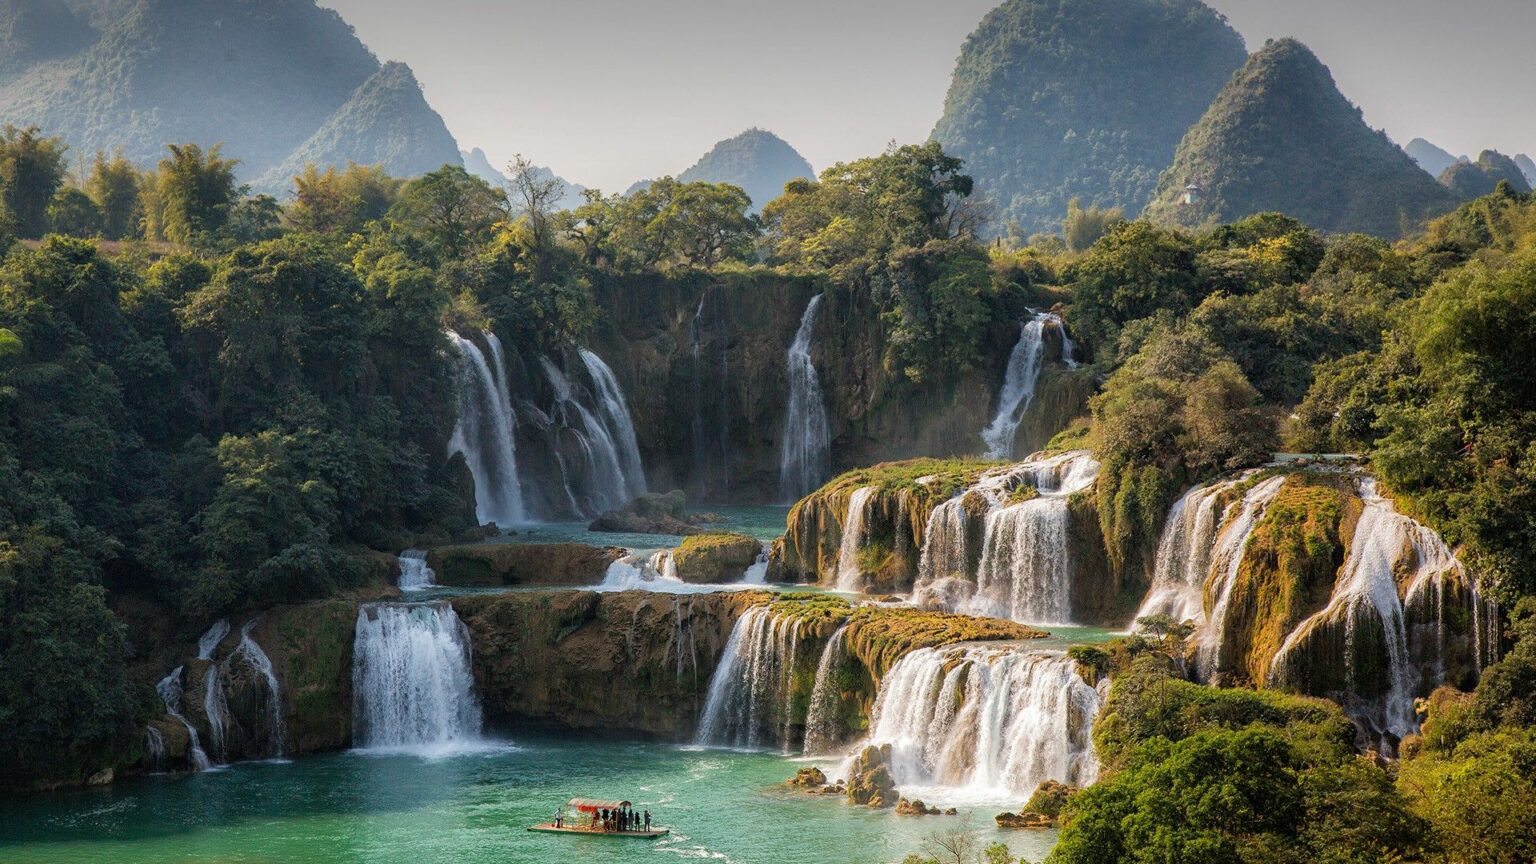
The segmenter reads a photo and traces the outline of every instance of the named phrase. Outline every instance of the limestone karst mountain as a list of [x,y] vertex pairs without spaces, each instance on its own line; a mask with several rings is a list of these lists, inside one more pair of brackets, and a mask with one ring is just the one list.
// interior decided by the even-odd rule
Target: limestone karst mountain
[[1460,198],[1437,183],[1383,133],[1369,128],[1358,109],[1339,91],[1328,68],[1304,44],[1288,38],[1271,42],[1250,58],[1181,143],[1172,166],[1164,174],[1145,215],[1155,221],[1189,227],[1237,220],[1259,212],[1280,211],[1327,232],[1358,232],[1394,238],[1453,208]]
[[1471,199],[1492,193],[1501,182],[1508,182],[1518,192],[1525,193],[1531,191],[1531,183],[1517,161],[1497,151],[1484,150],[1475,162],[1460,162],[1446,169],[1439,177],[1439,182],[1464,199]]
[[52,0],[8,0],[0,9],[10,62],[0,61],[0,117],[63,137],[77,155],[121,148],[129,159],[147,166],[162,158],[167,142],[225,143],[225,153],[240,160],[239,176],[248,183],[289,173],[292,166],[309,159],[331,163],[384,161],[394,171],[458,160],[457,149],[405,66],[383,66],[338,14],[309,0],[267,0],[257,3],[234,0],[79,0],[66,6]]
[[1219,15],[1196,0],[1010,0],[987,15],[962,48],[942,116],[932,134],[951,154],[964,158],[980,192],[996,204],[999,227],[1016,220],[1023,234],[1058,229],[1070,199],[1080,197],[1085,205],[1121,206],[1133,214],[1146,205],[1185,131],[1196,122],[1247,56],[1242,39]]
[[1465,156],[1458,157],[1422,138],[1415,138],[1404,147],[1405,152],[1423,169],[1432,176],[1438,177],[1451,167],[1459,162],[1471,161]]
[[787,182],[800,178],[814,179],[816,175],[810,164],[790,145],[781,138],[766,130],[754,128],[717,144],[696,163],[677,177],[684,182],[700,181],[735,185],[747,191],[754,210],[761,210],[764,205],[781,195]]
[[392,61],[364,83],[332,117],[278,167],[268,172],[254,185],[261,190],[280,193],[287,189],[292,177],[302,172],[307,164],[342,167],[348,162],[383,166],[388,174],[400,177],[416,176],[461,161],[456,143],[441,118],[427,102],[410,67]]

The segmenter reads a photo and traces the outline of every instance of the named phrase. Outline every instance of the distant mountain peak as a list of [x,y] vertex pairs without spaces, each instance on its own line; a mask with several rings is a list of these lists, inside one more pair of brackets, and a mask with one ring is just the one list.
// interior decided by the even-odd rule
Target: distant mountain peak
[[814,169],[792,146],[779,136],[762,128],[752,127],[737,135],[719,142],[690,168],[678,175],[678,180],[685,182],[729,183],[745,190],[752,202],[753,211],[758,211],[770,201],[782,195],[785,184],[799,178],[815,179]]
[[1070,200],[1137,211],[1149,201],[1181,138],[1247,58],[1244,42],[1223,17],[1198,0],[1008,0],[987,14],[964,43],[934,136],[950,154],[964,159],[981,195],[995,203],[1002,225],[1015,220],[1024,234],[1059,230]]
[[402,62],[389,62],[380,67],[310,138],[293,151],[283,163],[262,177],[257,186],[267,192],[287,192],[293,178],[309,164],[325,167],[342,167],[349,162],[367,165],[381,165],[391,176],[414,177],[449,164],[461,164],[458,147],[439,115],[430,107],[411,68]]
[[[1327,232],[1360,232],[1393,238],[1454,207],[1457,201],[1383,133],[1369,128],[1359,110],[1339,91],[1330,71],[1308,47],[1294,39],[1273,40],[1253,55],[1216,98],[1203,118],[1188,131],[1145,214],[1154,220],[1191,227],[1236,220],[1264,211],[1284,212]],[[1201,187],[1194,196],[1187,195],[1189,185]]]
[[1439,177],[1439,182],[1460,197],[1467,200],[1490,194],[1495,191],[1500,182],[1509,182],[1516,191],[1523,194],[1531,191],[1531,182],[1516,160],[1496,151],[1484,149],[1475,162],[1459,162],[1447,168]]

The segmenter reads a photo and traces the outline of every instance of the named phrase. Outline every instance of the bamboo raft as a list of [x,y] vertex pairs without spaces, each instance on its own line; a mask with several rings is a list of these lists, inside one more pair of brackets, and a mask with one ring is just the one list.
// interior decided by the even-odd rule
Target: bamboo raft
[[611,820],[605,823],[601,817],[622,811],[631,819],[636,818],[630,801],[580,798],[572,798],[557,812],[557,821],[542,823],[527,828],[529,832],[646,839],[654,839],[668,835],[671,831],[666,828],[635,828],[624,830],[617,830],[611,827],[617,823]]
[[655,828],[650,830],[630,831],[608,831],[600,829],[575,827],[557,827],[551,823],[545,823],[528,827],[526,831],[533,832],[567,834],[591,836],[637,838],[644,839],[655,839],[669,834],[670,830],[666,828]]

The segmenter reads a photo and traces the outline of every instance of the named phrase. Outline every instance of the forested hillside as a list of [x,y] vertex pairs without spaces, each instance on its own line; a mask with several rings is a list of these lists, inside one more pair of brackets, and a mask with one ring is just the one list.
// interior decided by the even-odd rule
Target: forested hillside
[[343,168],[348,160],[366,164],[383,161],[405,174],[457,160],[457,149],[407,70],[382,66],[338,14],[309,0],[273,0],[259,4],[234,0],[137,0],[133,3],[85,3],[72,10],[55,0],[10,0],[0,10],[0,36],[12,49],[0,54],[0,114],[10,123],[40,126],[67,137],[78,153],[121,151],[131,162],[151,166],[167,141],[239,144],[241,180],[261,181],[265,191],[280,191],[288,185],[287,168],[317,160]]
[[[1307,47],[1293,40],[1273,41],[1251,57],[1180,144],[1172,166],[1164,173],[1145,216],[1160,223],[1196,227],[1240,219],[1264,211],[1284,212],[1324,231],[1361,232],[1391,238],[1412,233],[1433,217],[1453,209],[1459,198],[1438,185],[1387,137],[1366,125],[1359,110],[1339,92],[1329,71]],[[1190,185],[1198,188],[1195,200],[1185,203]]]
[[964,44],[934,139],[966,163],[980,194],[994,203],[1000,216],[992,230],[1003,232],[1014,222],[1021,237],[1056,228],[1070,200],[1136,213],[1148,202],[1181,137],[1197,121],[1246,56],[1242,40],[1217,13],[1195,0],[1010,0],[988,14]]

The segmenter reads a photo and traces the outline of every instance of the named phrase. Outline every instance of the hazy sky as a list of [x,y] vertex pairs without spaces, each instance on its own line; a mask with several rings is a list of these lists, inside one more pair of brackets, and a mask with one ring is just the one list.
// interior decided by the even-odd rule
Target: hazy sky
[[[498,167],[519,152],[577,182],[619,192],[636,179],[680,172],[717,141],[755,125],[774,130],[817,167],[878,152],[890,141],[923,141],[937,120],[962,41],[997,0],[407,0],[319,0],[341,12],[382,59],[405,61],[414,68],[428,96],[464,149],[483,147]],[[1331,67],[1346,96],[1364,108],[1367,120],[1402,144],[1420,135],[1460,155],[1489,147],[1512,153],[1536,151],[1535,0],[1207,0],[1230,19],[1255,51],[1268,37],[1301,37]]]

